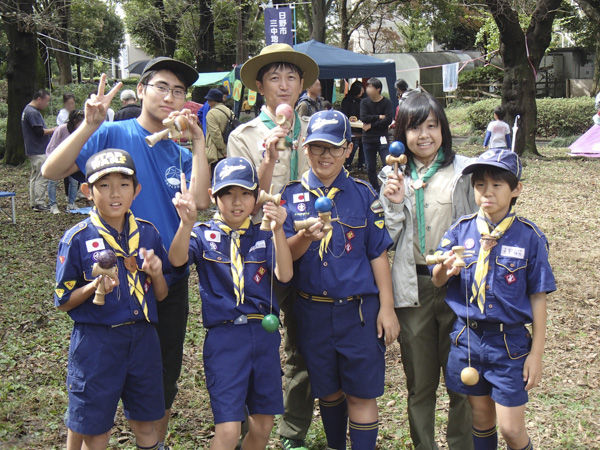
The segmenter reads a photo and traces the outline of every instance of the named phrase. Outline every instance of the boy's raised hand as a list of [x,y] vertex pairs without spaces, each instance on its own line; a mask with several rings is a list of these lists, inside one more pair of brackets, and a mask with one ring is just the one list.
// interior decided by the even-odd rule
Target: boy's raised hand
[[442,263],[446,272],[447,277],[455,276],[460,274],[461,268],[462,267],[456,267],[453,265],[456,260],[456,256],[452,250],[448,253],[451,256]]
[[263,206],[263,212],[266,217],[270,219],[271,229],[274,232],[282,228],[285,221],[287,217],[287,210],[279,205],[275,205],[273,202],[266,202]]
[[195,192],[195,177],[191,178],[189,189],[187,187],[185,173],[181,173],[181,192],[177,192],[172,201],[181,219],[182,224],[187,225],[192,225],[196,222],[197,216],[197,210],[194,197],[191,192]]
[[145,272],[152,277],[155,277],[162,274],[162,262],[160,258],[154,254],[154,250],[150,249],[148,250],[142,247],[139,251],[144,261],[141,270]]
[[102,74],[100,80],[97,93],[95,94],[91,94],[90,98],[86,100],[84,108],[85,110],[85,122],[91,125],[98,126],[102,124],[106,117],[106,113],[109,107],[111,102],[116,94],[122,86],[122,82],[119,82],[105,95],[106,80],[107,80],[106,74]]
[[394,172],[390,172],[387,177],[387,182],[384,188],[383,193],[384,195],[391,203],[398,204],[402,203],[404,200],[405,192],[404,177],[400,172],[397,176]]

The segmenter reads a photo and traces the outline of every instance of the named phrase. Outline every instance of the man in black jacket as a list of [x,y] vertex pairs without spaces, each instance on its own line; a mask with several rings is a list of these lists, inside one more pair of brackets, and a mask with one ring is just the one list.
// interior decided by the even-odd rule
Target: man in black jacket
[[[351,85],[348,93],[341,102],[341,110],[350,120],[350,122],[360,119],[360,105],[364,92],[364,88],[361,82],[357,80]],[[364,152],[362,146],[362,130],[359,128],[352,128],[352,140],[353,146],[351,154],[345,163],[345,169],[350,170],[356,152],[358,152],[358,170],[362,170],[365,162]]]
[[376,78],[368,79],[366,91],[368,97],[361,100],[360,114],[360,118],[363,123],[363,133],[362,137],[363,149],[365,153],[367,166],[367,170],[369,181],[374,188],[379,192],[379,185],[377,177],[377,154],[379,154],[382,164],[385,164],[385,159],[388,154],[388,127],[391,123],[393,119],[393,106],[390,100],[381,95],[382,87],[381,81]]

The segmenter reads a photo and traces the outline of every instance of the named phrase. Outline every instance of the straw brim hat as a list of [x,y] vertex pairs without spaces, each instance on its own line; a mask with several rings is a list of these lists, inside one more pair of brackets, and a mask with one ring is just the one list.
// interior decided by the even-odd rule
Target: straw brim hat
[[311,86],[317,79],[319,75],[319,68],[316,62],[310,56],[294,50],[290,45],[284,44],[273,44],[262,49],[259,55],[252,58],[243,64],[240,73],[241,82],[250,90],[259,91],[256,82],[257,75],[261,68],[272,63],[290,63],[299,67],[303,71],[304,87]]

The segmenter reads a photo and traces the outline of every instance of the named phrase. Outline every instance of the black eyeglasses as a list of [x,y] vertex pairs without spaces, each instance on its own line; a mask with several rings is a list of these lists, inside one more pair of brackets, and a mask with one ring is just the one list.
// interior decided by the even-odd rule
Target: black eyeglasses
[[312,155],[319,156],[323,155],[327,151],[334,157],[338,157],[342,156],[348,147],[335,146],[327,147],[321,145],[309,144],[309,150]]
[[145,85],[152,87],[155,91],[164,96],[168,96],[170,90],[174,96],[172,97],[179,98],[185,98],[187,91],[181,88],[172,88],[172,89],[165,85],[157,84],[151,84],[149,83]]

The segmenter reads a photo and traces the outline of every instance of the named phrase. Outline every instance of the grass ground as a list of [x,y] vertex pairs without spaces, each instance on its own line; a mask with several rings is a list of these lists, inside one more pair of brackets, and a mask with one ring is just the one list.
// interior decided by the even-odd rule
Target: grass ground
[[[544,148],[540,150],[548,159],[527,159],[524,175],[525,190],[518,203],[518,213],[535,221],[550,239],[551,261],[557,279],[558,291],[549,297],[549,316],[544,378],[540,386],[531,393],[526,421],[534,446],[541,449],[600,449],[600,363],[598,354],[600,346],[598,297],[600,289],[599,250],[596,246],[600,232],[598,222],[600,207],[598,177],[600,162],[567,158],[565,149]],[[28,207],[28,167],[0,166],[0,189],[17,192],[17,224],[0,224],[0,449],[64,449],[65,429],[62,418],[67,405],[65,378],[71,321],[67,315],[54,308],[52,297],[56,248],[63,232],[84,217],[79,215],[34,213]],[[191,308],[179,395],[175,405],[169,442],[176,449],[206,449],[213,432],[212,420],[201,362],[203,335],[197,289],[193,277],[190,281]],[[388,349],[386,391],[380,400],[381,418],[379,449],[411,449],[406,412],[406,393],[399,346],[395,344]],[[120,412],[111,439],[112,449],[135,449],[133,438]],[[446,448],[444,436],[448,399],[440,387],[437,411],[437,437],[441,448]],[[326,448],[319,416],[315,415],[308,439],[309,447],[314,450]],[[457,149],[464,154],[475,155],[480,147],[461,146]],[[63,211],[67,201],[59,190],[59,205]],[[277,440],[273,439],[269,448],[280,448]]]

